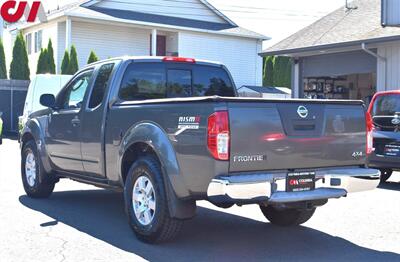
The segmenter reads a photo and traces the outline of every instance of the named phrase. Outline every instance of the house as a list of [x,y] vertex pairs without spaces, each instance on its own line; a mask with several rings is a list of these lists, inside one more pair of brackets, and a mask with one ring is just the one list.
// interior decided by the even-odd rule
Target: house
[[291,98],[291,91],[289,88],[281,87],[273,87],[253,86],[249,86],[245,85],[239,88],[238,89],[238,93],[240,97],[256,97],[274,99],[286,99]]
[[51,37],[54,49],[57,72],[59,74],[64,51],[74,45],[77,49],[80,67],[84,66],[92,49],[101,59],[125,55],[138,56],[151,55],[156,56],[177,56],[219,61],[226,65],[230,70],[237,85],[262,85],[262,58],[258,55],[262,50],[262,41],[269,39],[262,35],[240,27],[219,11],[205,0],[168,1],[162,0],[134,1],[128,0],[93,0],[73,2],[46,12],[46,17],[33,23],[22,23],[10,26],[8,30],[15,36],[17,32],[22,31],[26,39],[31,72],[36,72],[37,61],[41,48],[46,46]]
[[361,99],[368,103],[375,92],[400,88],[400,0],[354,0],[343,7],[329,14],[321,19],[262,52],[262,56],[279,55],[291,57],[293,62],[292,77],[292,88],[294,97],[346,99]]

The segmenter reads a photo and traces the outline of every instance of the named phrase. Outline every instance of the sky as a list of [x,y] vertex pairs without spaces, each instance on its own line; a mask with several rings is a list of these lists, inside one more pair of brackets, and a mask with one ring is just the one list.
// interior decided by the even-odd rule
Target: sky
[[207,0],[213,5],[240,26],[267,36],[273,39],[265,41],[263,47],[266,48],[284,39],[292,34],[309,25],[338,8],[344,6],[346,0]]

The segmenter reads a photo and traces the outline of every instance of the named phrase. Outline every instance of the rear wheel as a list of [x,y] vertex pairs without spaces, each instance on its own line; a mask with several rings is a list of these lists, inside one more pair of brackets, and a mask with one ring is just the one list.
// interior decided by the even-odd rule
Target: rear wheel
[[24,146],[22,150],[21,163],[21,168],[22,180],[25,192],[29,197],[36,198],[45,198],[49,197],[52,193],[54,189],[55,185],[55,181],[51,179],[48,175],[44,170],[37,150],[36,145],[34,141],[28,141]]
[[171,217],[169,213],[168,202],[160,164],[153,156],[146,156],[138,159],[132,166],[129,171],[126,181],[124,191],[125,203],[125,207],[128,217],[130,225],[139,240],[149,243],[155,243],[168,241],[176,237],[182,227],[183,221]]
[[264,215],[272,224],[282,226],[294,226],[302,224],[308,221],[313,215],[316,209],[317,208],[305,209],[289,209],[287,208],[283,209],[279,209],[269,205],[267,206],[260,206],[261,211]]
[[380,178],[381,182],[386,182],[391,176],[393,172],[393,170],[389,169],[383,169],[379,170],[381,171],[381,176]]

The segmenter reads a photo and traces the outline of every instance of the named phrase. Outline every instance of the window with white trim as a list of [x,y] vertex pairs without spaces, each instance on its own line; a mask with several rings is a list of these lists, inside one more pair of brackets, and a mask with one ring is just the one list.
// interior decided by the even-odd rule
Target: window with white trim
[[26,35],[25,37],[27,52],[29,56],[32,52],[32,34],[30,33]]
[[42,45],[42,30],[38,30],[40,31],[35,32],[35,53],[37,53],[41,51]]

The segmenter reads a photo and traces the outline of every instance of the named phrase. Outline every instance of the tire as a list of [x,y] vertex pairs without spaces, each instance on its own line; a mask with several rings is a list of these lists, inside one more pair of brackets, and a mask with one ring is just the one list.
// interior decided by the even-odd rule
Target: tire
[[278,209],[272,206],[260,206],[261,211],[264,215],[272,224],[280,226],[296,226],[304,223],[308,221],[313,215],[316,209],[317,208],[307,209]]
[[381,175],[380,180],[382,183],[387,181],[391,176],[393,172],[393,170],[389,169],[381,169],[380,172],[381,170]]
[[[168,200],[166,192],[166,188],[159,162],[153,156],[145,156],[138,159],[131,167],[128,173],[124,189],[125,207],[128,217],[129,223],[137,238],[142,241],[148,243],[159,243],[168,241],[173,239],[177,236],[183,225],[183,221],[178,219],[172,218],[169,213]],[[150,184],[153,190],[148,190]],[[140,186],[141,184],[146,186]],[[146,190],[140,190],[145,188]],[[135,196],[133,201],[134,194]]]
[[22,150],[21,163],[21,170],[23,186],[26,193],[29,197],[34,198],[48,198],[52,193],[54,189],[55,185],[55,181],[49,177],[49,175],[45,172],[42,164],[37,150],[36,144],[33,140],[27,142],[24,146]]

